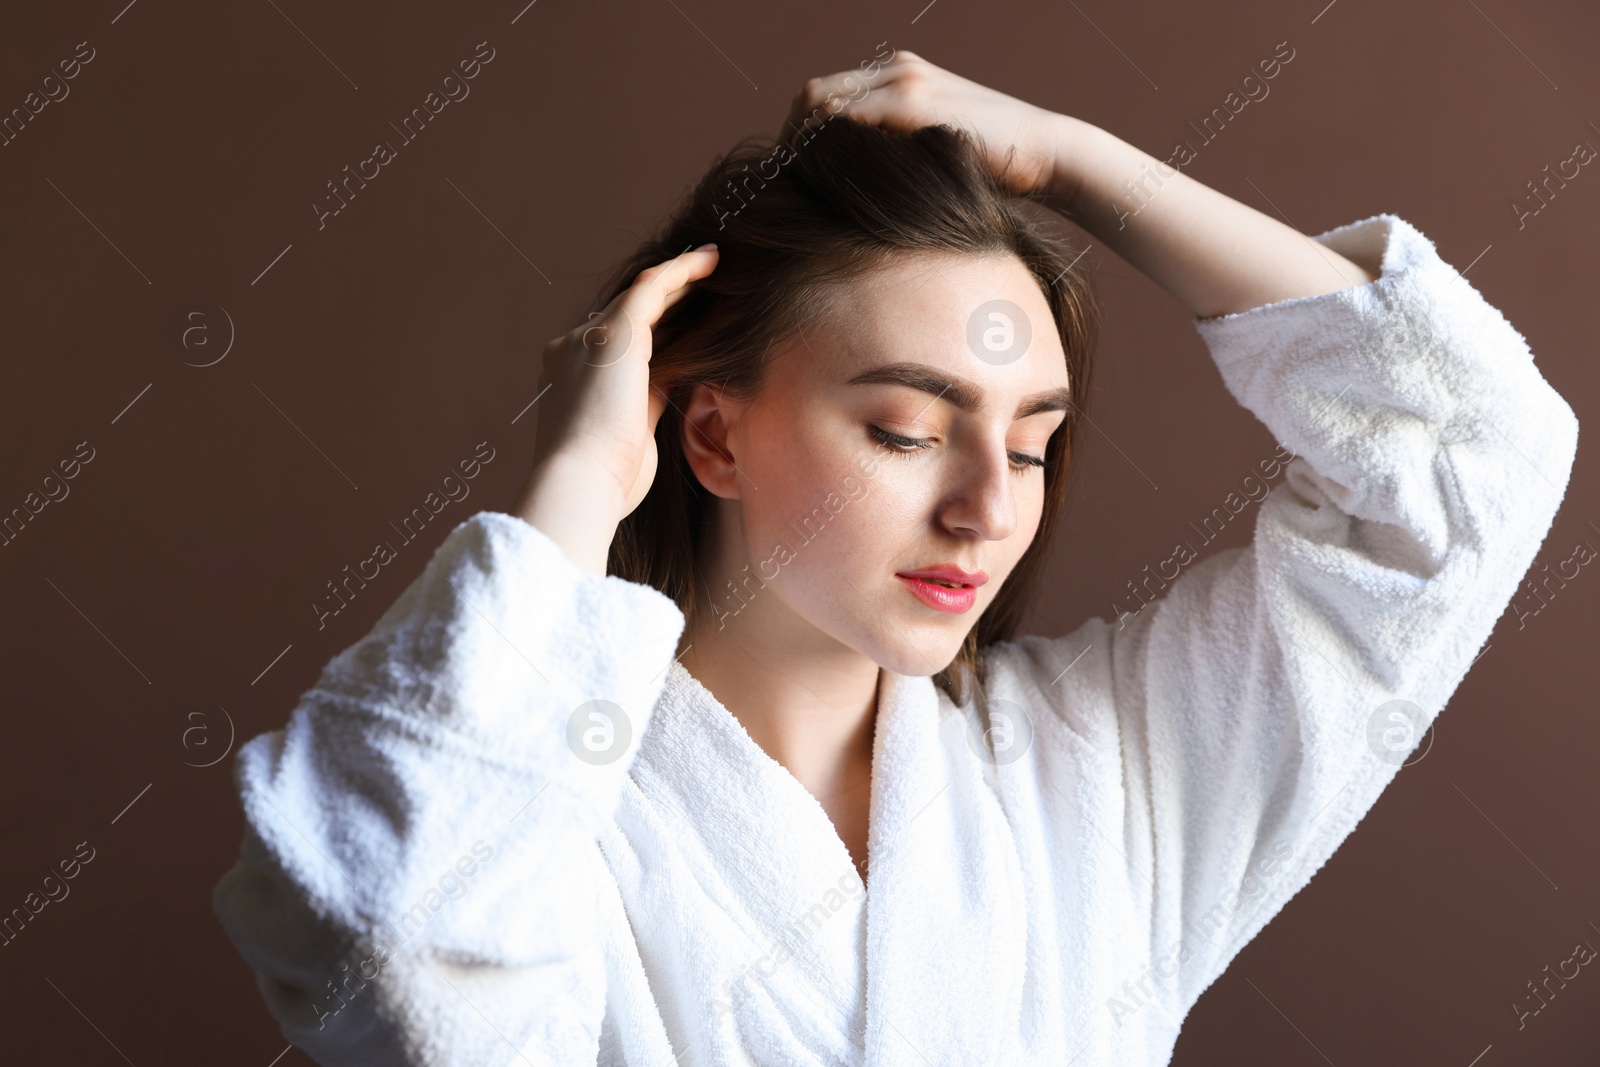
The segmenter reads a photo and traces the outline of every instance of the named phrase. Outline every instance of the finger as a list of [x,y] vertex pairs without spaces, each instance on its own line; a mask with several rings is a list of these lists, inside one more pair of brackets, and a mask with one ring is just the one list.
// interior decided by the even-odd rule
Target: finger
[[[697,249],[681,254],[679,258],[692,255],[694,259],[686,264],[687,275],[681,279],[675,287],[666,292],[663,303],[663,311],[676,303],[691,290],[693,283],[709,275],[719,262],[720,249]],[[666,282],[664,278],[663,283],[665,288]]]
[[718,258],[718,250],[691,250],[645,271],[618,299],[617,310],[627,316],[627,320],[646,329],[653,328],[665,310],[686,294],[693,282],[708,275],[715,266]]
[[[808,80],[795,95],[779,136],[780,141],[791,142],[801,130],[820,124],[825,118],[844,110],[852,110],[865,100],[870,99],[872,92],[893,83],[901,68],[885,63],[872,76],[858,70],[846,71]],[[829,106],[830,98],[838,98]],[[820,108],[824,115],[816,115]]]
[[779,132],[779,141],[791,143],[807,130],[819,126],[829,118],[849,107],[851,103],[869,95],[872,88],[887,83],[881,70],[878,78],[870,80],[858,72],[842,72],[809,80],[792,98],[790,109]]
[[842,107],[835,103],[832,111],[824,104],[821,116],[814,111],[802,113],[807,117],[786,128],[788,135],[784,143],[796,151],[800,147],[802,130],[821,128],[831,118],[842,114],[857,122],[878,126],[893,132],[910,133],[932,121],[931,113],[912,109],[896,89],[885,86],[856,102],[845,101]]
[[[632,321],[640,321],[638,317],[650,310],[649,300],[642,300],[641,293],[647,290],[659,296],[659,309],[654,313],[656,317],[684,295],[690,283],[709,273],[709,267],[716,265],[715,250],[694,250],[654,265],[639,273],[629,287],[618,293],[597,313],[601,322],[581,324],[575,331],[584,331],[618,318],[620,313],[626,313]],[[663,272],[683,260],[689,260],[690,273],[677,272],[668,277],[663,277]]]
[[665,393],[659,386],[652,383],[649,389],[647,417],[649,432],[653,435],[667,404],[667,397]]
[[584,362],[601,367],[614,365],[636,351],[641,351],[647,364],[652,354],[651,333],[663,312],[688,292],[693,283],[714,269],[717,258],[716,249],[695,249],[642,270],[627,289],[613,297],[600,311],[591,313],[590,321],[569,332],[569,343],[581,348]]

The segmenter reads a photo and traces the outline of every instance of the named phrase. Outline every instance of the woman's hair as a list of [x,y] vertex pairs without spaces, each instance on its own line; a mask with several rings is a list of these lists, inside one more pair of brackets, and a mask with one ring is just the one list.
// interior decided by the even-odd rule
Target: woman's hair
[[832,308],[830,289],[884,267],[906,253],[927,252],[1017,256],[1033,275],[1052,310],[1076,403],[1047,444],[1043,511],[1036,535],[996,597],[973,626],[955,659],[933,679],[959,706],[967,699],[969,677],[981,689],[985,674],[982,648],[1012,637],[1034,589],[1062,505],[1098,333],[1099,310],[1071,243],[1051,236],[1021,209],[1020,198],[996,183],[974,141],[963,131],[939,124],[900,134],[838,114],[828,118],[802,144],[748,136],[715,162],[662,225],[603,285],[597,309],[630,287],[640,271],[707,241],[719,244],[717,267],[663,314],[653,332],[650,381],[670,398],[655,432],[659,463],[653,483],[640,505],[621,522],[609,552],[608,573],[656,588],[675,600],[690,626],[711,603],[696,562],[716,498],[701,488],[681,449],[682,409],[694,384],[709,383],[738,401],[758,394],[774,350]]

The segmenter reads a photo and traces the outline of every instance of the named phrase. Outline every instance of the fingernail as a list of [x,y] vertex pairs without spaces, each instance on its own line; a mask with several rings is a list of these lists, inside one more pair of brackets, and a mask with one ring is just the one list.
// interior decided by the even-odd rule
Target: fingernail
[[693,249],[693,251],[712,250],[717,250],[717,244],[713,242],[700,245]]

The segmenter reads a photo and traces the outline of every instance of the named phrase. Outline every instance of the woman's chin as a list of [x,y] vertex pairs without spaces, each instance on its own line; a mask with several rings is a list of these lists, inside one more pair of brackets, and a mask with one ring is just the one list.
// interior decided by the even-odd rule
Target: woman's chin
[[962,635],[955,640],[917,640],[917,635],[908,633],[889,637],[871,658],[882,668],[896,674],[907,676],[932,676],[947,668],[959,652]]

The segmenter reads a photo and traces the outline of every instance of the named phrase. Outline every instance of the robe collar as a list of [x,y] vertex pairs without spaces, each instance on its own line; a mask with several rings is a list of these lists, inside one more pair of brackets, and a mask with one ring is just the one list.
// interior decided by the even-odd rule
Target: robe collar
[[[700,955],[695,966],[720,970],[718,981],[686,971],[676,977],[704,997],[714,985],[754,1033],[770,1026],[828,1045],[826,1049],[793,1048],[792,1061],[832,1060],[879,1064],[997,1062],[1017,1028],[1024,972],[1025,904],[1015,846],[993,784],[994,771],[969,741],[973,711],[958,709],[926,678],[880,670],[869,810],[868,883],[865,889],[842,841],[820,804],[789,771],[765,753],[733,715],[681,665],[674,661],[630,771],[643,811],[627,817],[632,835],[667,832],[700,897],[667,925],[706,925],[703,944],[718,961]],[[633,920],[646,959],[676,959],[695,935]],[[736,978],[760,988],[762,995],[734,998]],[[694,1013],[687,1000],[675,1010]]]

